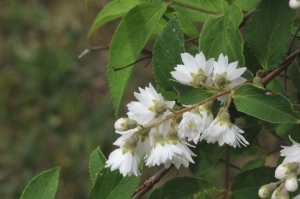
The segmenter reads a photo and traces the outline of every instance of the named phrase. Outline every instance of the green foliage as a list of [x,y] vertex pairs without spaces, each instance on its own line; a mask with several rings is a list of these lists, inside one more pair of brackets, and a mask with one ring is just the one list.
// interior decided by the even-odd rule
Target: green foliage
[[278,0],[262,0],[251,18],[248,28],[248,44],[260,63],[264,69],[273,69],[277,68],[279,64],[283,61],[284,57],[290,37],[291,27],[293,23],[293,19],[295,16],[295,11],[291,9],[286,1]]
[[157,39],[155,44],[153,48],[153,59],[152,57],[153,65],[153,70],[156,81],[158,85],[168,91],[172,91],[173,87],[170,81],[169,81],[172,77],[170,72],[174,70],[174,66],[179,63],[181,63],[181,58],[180,54],[184,51],[184,40],[182,31],[178,19],[175,14],[172,18]]
[[200,178],[186,177],[178,177],[174,179],[167,182],[163,185],[157,188],[153,191],[149,197],[149,199],[165,198],[182,199],[180,198],[193,199],[191,198],[198,199],[209,199],[211,196],[214,189],[214,187],[204,180]]
[[204,54],[208,58],[214,58],[218,59],[218,58],[221,53],[228,56],[230,62],[238,61],[238,67],[244,67],[245,63],[243,53],[243,43],[242,36],[238,28],[243,18],[243,14],[241,9],[237,6],[225,7],[223,15],[213,16],[206,20],[203,27],[199,40],[199,48]]
[[248,12],[256,8],[257,4],[261,1],[263,0],[250,0],[252,1],[244,0],[232,0],[235,2],[233,3],[239,6],[244,10]]
[[290,67],[290,71],[289,76],[290,74],[290,78],[293,84],[298,91],[300,91],[300,80],[299,82],[300,76],[300,70],[298,62],[295,60],[294,60]]
[[209,144],[205,142],[200,142],[202,143],[198,144],[197,148],[192,151],[197,155],[194,159],[195,164],[190,164],[189,167],[190,171],[195,175],[200,175],[204,173],[215,165],[219,159],[224,153],[225,152],[225,148],[224,147],[220,147],[217,143],[213,144]]
[[56,193],[58,182],[60,168],[58,167],[57,167],[52,169],[45,171],[41,173],[31,180],[27,186],[24,190],[20,199],[54,199]]
[[265,157],[261,157],[263,158],[259,158],[248,161],[241,169],[239,172],[244,172],[244,171],[256,168],[263,166],[264,166],[266,159]]
[[89,168],[90,175],[93,182],[94,183],[100,170],[102,170],[105,165],[106,159],[102,153],[99,147],[92,152],[92,153],[90,157]]
[[150,3],[144,3],[139,5],[138,5],[127,13],[120,23],[115,33],[110,46],[108,69],[108,76],[110,89],[112,96],[113,105],[115,110],[115,114],[117,117],[121,99],[123,95],[130,76],[133,69],[133,66],[127,68],[116,72],[112,69],[122,67],[132,63],[136,60],[138,56],[152,32],[156,24],[165,11],[167,6]]
[[266,90],[258,88],[251,84],[244,84],[237,88],[234,92],[233,96],[235,105],[238,110],[247,114],[269,122],[276,123],[299,123],[300,117],[299,113],[295,112],[292,108],[292,106],[288,100],[283,95],[279,94],[270,93]]

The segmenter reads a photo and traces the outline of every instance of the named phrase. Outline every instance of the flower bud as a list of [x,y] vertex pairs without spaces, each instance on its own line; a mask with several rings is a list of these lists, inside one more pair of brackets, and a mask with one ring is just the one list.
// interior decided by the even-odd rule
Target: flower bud
[[297,190],[298,188],[298,183],[297,176],[294,174],[290,174],[286,180],[285,183],[285,187],[288,191],[293,192]]
[[298,0],[290,0],[289,2],[289,6],[293,9],[299,9],[300,7],[300,1]]
[[175,128],[170,128],[168,131],[168,132],[165,139],[170,143],[174,144],[175,145],[181,140],[179,139],[177,130],[173,129]]
[[274,190],[272,194],[271,199],[278,199],[279,196],[281,191],[284,187],[284,186],[283,182],[279,187]]
[[289,199],[289,193],[286,188],[282,188],[282,190],[281,190],[279,195],[278,198],[279,199]]
[[253,80],[253,83],[256,87],[264,89],[264,86],[263,86],[261,77],[257,77],[259,76],[255,77]]
[[258,194],[260,198],[266,198],[271,195],[271,194],[274,190],[276,187],[276,183],[271,183],[266,185],[265,185],[260,188]]
[[138,127],[137,126],[137,122],[134,120],[132,120],[128,118],[122,118],[118,119],[115,123],[114,126],[117,131],[124,131]]
[[275,173],[275,177],[278,179],[280,179],[287,178],[289,174],[291,174],[297,171],[299,167],[299,164],[296,162],[292,162],[290,163],[280,164],[276,169]]

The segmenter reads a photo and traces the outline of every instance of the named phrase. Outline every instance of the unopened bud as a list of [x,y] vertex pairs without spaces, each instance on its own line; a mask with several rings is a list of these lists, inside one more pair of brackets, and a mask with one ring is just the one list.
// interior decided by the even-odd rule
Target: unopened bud
[[289,2],[289,6],[293,9],[299,9],[300,8],[300,4],[299,0],[290,0]]
[[279,195],[278,198],[279,199],[289,199],[289,193],[286,188],[282,188],[282,190],[281,190]]
[[279,196],[281,191],[284,187],[284,186],[283,182],[279,187],[274,190],[272,194],[271,199],[278,199]]
[[166,107],[164,103],[158,102],[156,103],[155,104],[155,112],[159,115],[163,114],[166,110]]
[[124,131],[138,127],[137,126],[137,122],[134,120],[132,120],[128,118],[122,118],[118,119],[115,123],[114,126],[117,131]]
[[256,87],[261,88],[265,89],[264,88],[264,86],[263,86],[261,77],[257,77],[259,76],[255,77],[253,80],[253,83]]
[[283,179],[288,177],[288,175],[293,173],[297,171],[299,167],[299,164],[296,162],[292,162],[290,163],[280,164],[276,169],[275,173],[275,177],[278,179]]
[[298,188],[298,183],[297,176],[294,174],[290,174],[287,178],[285,182],[285,187],[288,191],[293,192],[297,190]]
[[271,183],[266,185],[265,185],[260,188],[258,194],[260,198],[266,198],[271,195],[271,193],[275,190],[276,186],[276,183]]

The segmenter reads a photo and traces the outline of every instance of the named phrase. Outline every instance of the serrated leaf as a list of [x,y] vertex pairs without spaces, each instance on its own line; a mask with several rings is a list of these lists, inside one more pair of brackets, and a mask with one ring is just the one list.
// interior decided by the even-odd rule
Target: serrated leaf
[[179,95],[178,99],[182,102],[189,105],[198,103],[210,97],[216,93],[216,91],[205,89],[200,89],[194,88],[190,86],[183,85],[177,82],[173,81],[171,81],[171,83],[179,94]]
[[293,84],[298,91],[300,91],[300,70],[298,62],[295,60],[294,60],[290,67],[290,71],[289,76],[290,74],[290,78]]
[[[183,3],[192,6],[218,12],[222,13],[223,11],[223,7],[226,6],[226,2],[221,0],[177,0],[177,2]],[[211,14],[209,14],[188,8],[178,5],[172,5],[175,11],[181,14],[186,16],[189,20],[194,21],[200,22],[204,22],[207,18],[211,16]]]
[[170,20],[167,25],[157,39],[154,46],[153,51],[153,59],[152,57],[153,64],[153,68],[155,79],[158,85],[166,90],[170,91],[174,90],[172,85],[169,80],[172,78],[170,71],[174,71],[174,67],[178,64],[182,63],[181,58],[181,54],[184,50],[184,39],[182,31],[180,25],[179,20],[175,14]]
[[103,199],[101,198],[110,199],[125,199],[130,198],[134,191],[138,185],[140,180],[140,176],[136,176],[124,177],[120,174],[119,170],[111,171],[110,172],[110,168],[104,168],[102,169],[101,169],[97,176],[96,180],[89,194],[88,198],[91,199]]
[[[105,5],[101,11],[99,12],[94,21],[91,28],[90,29],[88,35],[88,39],[93,33],[93,32],[99,28],[104,24],[108,22],[116,19],[125,15],[127,12],[140,3],[141,3],[141,1],[131,0],[119,0],[115,1],[111,1]],[[87,0],[86,3],[89,3],[87,2],[92,0]]]
[[253,84],[243,84],[236,89],[233,93],[234,103],[237,109],[238,110],[247,114],[266,121],[273,123],[293,123],[297,124],[300,120],[300,115],[292,109],[292,105],[289,100],[280,94],[271,93],[266,90],[255,87]]
[[262,0],[258,6],[256,10],[252,16],[248,26],[248,44],[251,49],[264,69],[274,69],[278,67],[283,60],[287,47],[290,37],[290,33],[296,11],[291,9],[286,1],[280,0]]
[[39,174],[31,180],[24,190],[22,194],[20,199],[53,199],[55,196],[57,188],[59,175],[60,168],[59,167],[55,167],[55,168],[45,171]]
[[152,3],[143,3],[138,5],[129,11],[122,20],[119,25],[115,33],[110,46],[109,58],[108,67],[108,77],[110,89],[112,96],[113,105],[115,110],[115,114],[117,117],[121,99],[123,95],[130,76],[133,69],[133,66],[115,72],[112,68],[119,68],[135,62],[141,51],[151,34],[156,24],[166,10],[166,5],[160,5]]
[[97,147],[92,153],[90,156],[89,168],[90,176],[91,178],[93,183],[95,182],[97,175],[102,168],[104,168],[106,161],[106,159],[102,153],[100,149],[100,147]]
[[248,12],[254,9],[258,4],[261,0],[250,0],[252,1],[246,0],[234,0],[234,3],[239,6],[244,10]]
[[199,48],[204,54],[208,58],[213,58],[217,59],[221,53],[228,56],[229,62],[238,61],[238,67],[244,67],[245,63],[243,53],[243,43],[242,36],[238,28],[240,24],[243,19],[243,15],[242,11],[239,7],[235,6],[231,6],[225,10],[225,14],[222,16],[211,17],[205,22],[200,35],[199,42]]
[[225,151],[225,149],[224,147],[220,147],[217,143],[213,144],[209,144],[205,142],[201,142],[201,143],[197,145],[196,149],[193,150],[193,151],[197,156],[193,158],[195,163],[194,164],[190,164],[189,167],[190,171],[195,175],[198,175],[202,174],[207,171],[214,166]]
[[249,143],[250,144],[245,147],[243,146],[239,148],[233,148],[230,150],[231,154],[236,155],[242,155],[245,151],[249,150],[253,143],[257,137],[257,135],[261,130],[263,126],[261,125],[255,125],[257,126],[253,126],[243,129],[244,130],[244,134],[242,134]]
[[258,191],[260,187],[264,185],[269,183],[279,181],[274,177],[275,173],[275,168],[265,167],[260,167],[258,168],[244,171],[244,172],[238,174],[235,178],[233,183],[231,187],[232,195],[231,199],[248,199],[259,198],[258,195]]
[[264,166],[266,159],[267,158],[263,157],[261,158],[257,158],[249,161],[243,166],[239,172],[241,173],[241,172],[252,169],[259,167]]
[[173,179],[166,182],[166,183],[159,187],[154,190],[149,197],[149,199],[171,198],[174,199],[193,199],[191,198],[198,199],[209,199],[213,193],[214,187],[211,185],[206,181],[200,178],[186,177],[178,177]]

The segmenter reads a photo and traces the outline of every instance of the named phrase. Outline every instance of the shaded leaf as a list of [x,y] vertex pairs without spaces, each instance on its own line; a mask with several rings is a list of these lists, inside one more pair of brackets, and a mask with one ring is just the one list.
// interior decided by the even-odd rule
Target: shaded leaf
[[298,91],[300,91],[300,70],[298,62],[295,60],[294,60],[290,67],[290,71],[289,76],[290,74],[290,78],[293,84]]
[[90,176],[92,180],[93,184],[95,182],[97,175],[102,168],[104,168],[106,161],[106,159],[102,153],[100,149],[100,147],[97,147],[92,153],[90,156],[89,167]]
[[254,76],[256,76],[256,72],[259,70],[262,70],[262,67],[258,61],[254,54],[248,46],[247,42],[245,42],[244,47],[245,67],[246,65],[247,69],[251,71]]
[[268,90],[282,94],[284,94],[284,89],[282,83],[276,78],[275,78],[269,82],[266,87],[267,91]]
[[255,8],[261,0],[234,0],[234,3],[239,6],[244,10],[248,12]]
[[264,166],[266,159],[267,158],[263,157],[261,158],[257,158],[249,161],[243,166],[239,172],[241,172],[252,169],[259,167]]

